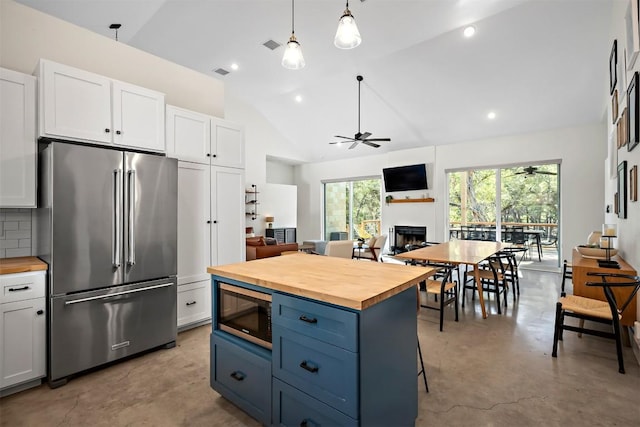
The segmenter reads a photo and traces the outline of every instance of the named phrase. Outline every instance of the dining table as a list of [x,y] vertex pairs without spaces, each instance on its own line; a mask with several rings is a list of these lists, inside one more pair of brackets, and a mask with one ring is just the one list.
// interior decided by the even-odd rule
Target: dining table
[[474,277],[478,291],[480,304],[483,318],[487,318],[486,308],[485,308],[482,285],[479,274],[479,263],[498,252],[508,245],[498,242],[467,240],[452,240],[446,242],[409,251],[397,254],[395,258],[408,261],[413,261],[446,263],[458,266],[462,264],[473,266]]
[[[521,232],[535,241],[537,253],[539,263],[543,257],[542,244],[542,238],[545,234],[544,230],[534,229],[525,229]],[[489,232],[493,231],[495,236],[495,228],[491,227],[480,227],[474,230],[482,235],[482,239],[475,239],[484,241],[489,239]],[[463,229],[459,227],[449,228],[450,238],[463,239],[463,235]],[[509,229],[503,229],[501,232],[502,238],[504,242],[509,243],[511,239],[510,235],[514,232]],[[471,240],[469,239],[464,239],[465,240]]]

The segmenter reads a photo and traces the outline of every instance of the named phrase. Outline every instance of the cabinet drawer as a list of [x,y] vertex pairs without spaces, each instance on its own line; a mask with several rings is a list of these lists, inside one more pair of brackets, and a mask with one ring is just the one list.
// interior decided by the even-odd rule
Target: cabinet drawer
[[34,298],[45,297],[45,271],[38,271],[36,272],[30,272],[10,274],[0,275],[0,287],[1,291],[0,298],[0,303],[5,303],[25,300]]
[[276,293],[273,297],[272,306],[272,321],[274,325],[280,325],[305,335],[343,348],[353,352],[358,351],[357,337],[358,317],[356,313],[337,308]]
[[224,339],[212,333],[211,338],[211,387],[233,402],[265,425],[271,425],[271,361],[261,356]]
[[313,339],[293,331],[280,327],[273,327],[273,375],[293,386],[354,418],[358,418],[358,367],[357,354],[335,346]]
[[273,406],[274,426],[294,426],[296,427],[305,425],[310,427],[335,426],[358,426],[357,420],[351,418],[323,403],[276,379],[273,379]]
[[177,323],[178,327],[192,323],[202,321],[211,318],[210,295],[210,281],[202,281],[178,286],[177,297]]

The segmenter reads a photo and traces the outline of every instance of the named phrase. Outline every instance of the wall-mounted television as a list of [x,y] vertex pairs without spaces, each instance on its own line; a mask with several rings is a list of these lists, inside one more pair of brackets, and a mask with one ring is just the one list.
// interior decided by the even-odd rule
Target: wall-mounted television
[[386,192],[392,192],[428,189],[427,181],[426,166],[425,164],[418,164],[413,165],[389,168],[383,168],[383,175]]

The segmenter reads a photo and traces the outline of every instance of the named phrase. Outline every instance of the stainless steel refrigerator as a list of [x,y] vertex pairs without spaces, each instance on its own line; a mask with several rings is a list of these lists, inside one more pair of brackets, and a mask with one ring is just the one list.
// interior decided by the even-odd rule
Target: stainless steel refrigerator
[[69,376],[127,356],[161,346],[170,347],[175,345],[176,336],[177,212],[177,160],[161,156],[62,142],[41,143],[39,158],[39,207],[36,211],[36,245],[38,255],[49,263],[48,302],[48,382],[53,387],[65,384]]

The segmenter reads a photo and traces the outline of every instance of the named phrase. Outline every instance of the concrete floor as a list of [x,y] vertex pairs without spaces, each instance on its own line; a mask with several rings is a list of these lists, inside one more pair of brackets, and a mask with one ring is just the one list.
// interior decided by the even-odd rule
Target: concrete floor
[[[438,312],[423,309],[418,318],[418,327],[431,393],[425,393],[423,384],[419,381],[419,414],[415,425],[424,426],[640,426],[640,369],[631,348],[624,349],[627,374],[618,374],[614,341],[565,332],[565,340],[560,344],[557,360],[551,357],[553,316],[559,288],[559,274],[525,271],[519,300],[514,304],[509,295],[509,307],[500,315],[496,315],[495,300],[487,301],[490,318],[482,320],[478,303],[468,300],[458,323],[454,322],[452,310],[446,310],[444,332],[438,332]],[[0,426],[255,426],[259,424],[209,388],[209,325],[179,333],[177,348],[161,350],[73,379],[65,386],[52,390],[45,385],[0,399]]]

